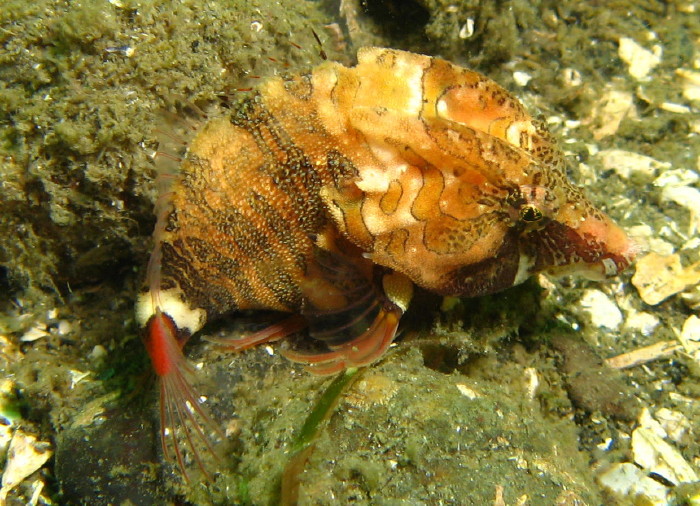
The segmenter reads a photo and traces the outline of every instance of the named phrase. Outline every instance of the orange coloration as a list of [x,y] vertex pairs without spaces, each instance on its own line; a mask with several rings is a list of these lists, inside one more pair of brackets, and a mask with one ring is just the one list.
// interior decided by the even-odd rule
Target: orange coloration
[[[614,276],[632,262],[636,250],[623,231],[593,205],[564,175],[564,158],[544,125],[534,120],[514,97],[485,76],[436,58],[388,49],[360,49],[354,68],[326,61],[306,75],[269,79],[227,115],[207,122],[191,143],[175,178],[157,205],[156,243],[149,266],[147,287],[137,303],[137,318],[149,331],[147,347],[161,381],[163,426],[175,433],[174,425],[185,422],[184,441],[199,462],[193,439],[206,439],[196,420],[207,419],[186,377],[187,366],[180,350],[185,338],[199,330],[207,321],[234,310],[269,309],[296,315],[277,325],[228,346],[237,349],[277,339],[304,327],[328,349],[315,355],[289,350],[285,355],[317,373],[330,374],[347,367],[367,365],[381,357],[395,337],[400,318],[408,306],[414,284],[440,294],[478,296],[503,290],[538,272]],[[176,460],[184,468],[183,456],[173,438]]]

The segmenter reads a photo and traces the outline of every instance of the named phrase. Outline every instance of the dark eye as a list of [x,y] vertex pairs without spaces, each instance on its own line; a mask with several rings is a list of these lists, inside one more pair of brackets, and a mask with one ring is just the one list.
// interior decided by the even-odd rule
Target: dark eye
[[520,219],[526,223],[530,223],[539,221],[543,216],[542,212],[537,208],[531,205],[526,205],[520,208]]

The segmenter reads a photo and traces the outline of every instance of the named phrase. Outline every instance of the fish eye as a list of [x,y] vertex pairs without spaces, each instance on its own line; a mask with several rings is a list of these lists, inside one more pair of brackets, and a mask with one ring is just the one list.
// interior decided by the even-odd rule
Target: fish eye
[[531,223],[536,222],[542,219],[543,215],[541,211],[536,207],[532,205],[523,205],[520,210],[520,219],[527,223]]

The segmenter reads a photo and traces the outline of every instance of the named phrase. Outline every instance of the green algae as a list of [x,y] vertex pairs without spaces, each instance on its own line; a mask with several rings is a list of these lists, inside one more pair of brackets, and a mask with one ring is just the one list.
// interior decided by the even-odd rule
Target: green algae
[[[34,288],[65,295],[70,287],[102,281],[76,268],[76,261],[97,247],[117,253],[116,264],[121,267],[140,264],[145,257],[146,240],[152,228],[153,166],[149,156],[156,144],[153,132],[161,120],[158,111],[181,99],[202,104],[234,91],[248,74],[264,75],[275,68],[307,67],[317,57],[311,29],[329,21],[309,2],[288,2],[290,8],[270,11],[265,2],[223,2],[203,4],[196,2],[85,2],[72,6],[50,0],[33,3],[13,2],[0,12],[0,40],[5,48],[0,54],[0,130],[5,188],[0,203],[0,210],[5,218],[0,225],[0,253],[9,294],[21,296],[25,289]],[[292,42],[312,50],[296,50]],[[263,53],[280,63],[258,57]]]
[[318,438],[324,424],[330,417],[341,396],[355,380],[359,370],[355,368],[350,368],[336,376],[334,380],[323,392],[307,417],[298,434],[293,442],[290,450],[291,456],[282,474],[280,494],[280,504],[285,505],[297,504],[299,499],[299,485],[300,477],[305,470],[305,466],[315,449],[315,442]]

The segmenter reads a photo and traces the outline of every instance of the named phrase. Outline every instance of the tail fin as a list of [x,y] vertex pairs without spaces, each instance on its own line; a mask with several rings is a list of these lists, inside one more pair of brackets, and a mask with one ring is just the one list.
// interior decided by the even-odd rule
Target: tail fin
[[189,337],[188,333],[179,330],[172,318],[157,307],[155,313],[147,323],[144,341],[155,371],[158,377],[160,392],[161,442],[165,460],[175,460],[186,481],[190,481],[187,469],[189,463],[193,460],[209,481],[213,479],[207,467],[203,453],[208,453],[216,461],[221,461],[212,444],[212,434],[216,437],[224,439],[223,433],[202,405],[200,398],[191,383],[193,370],[182,353],[182,347]]

